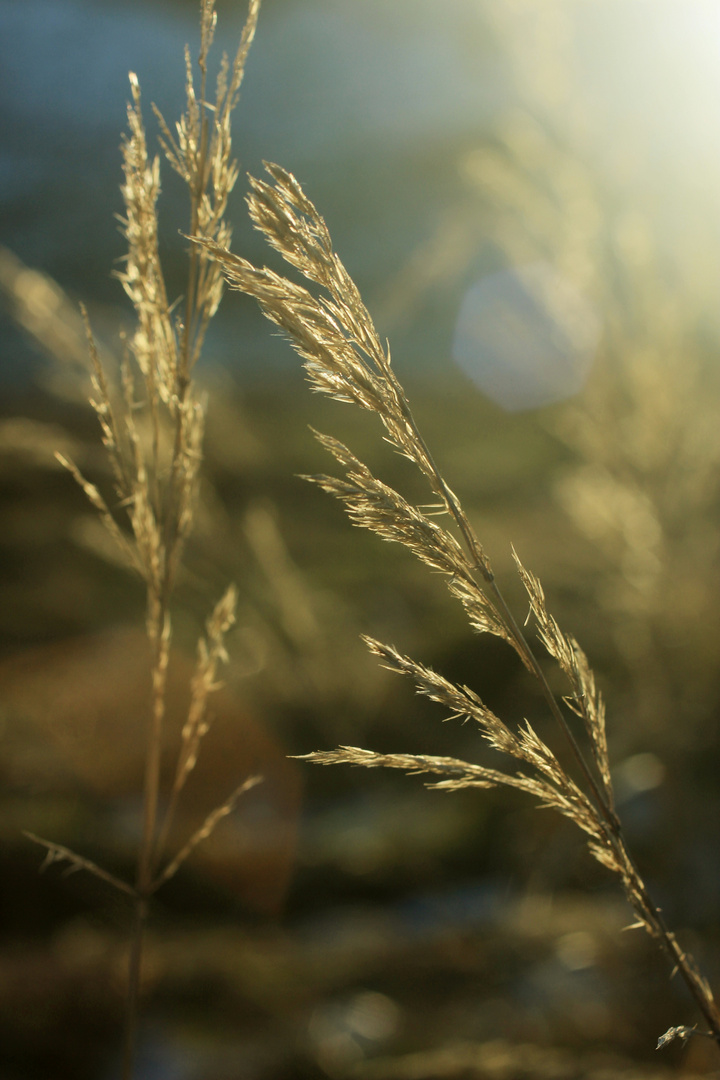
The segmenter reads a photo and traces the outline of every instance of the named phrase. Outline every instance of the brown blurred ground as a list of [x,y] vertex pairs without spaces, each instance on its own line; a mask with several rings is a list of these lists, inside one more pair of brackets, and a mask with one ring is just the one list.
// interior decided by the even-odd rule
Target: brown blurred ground
[[[177,827],[180,842],[248,771],[267,775],[204,853],[197,853],[158,900],[148,951],[142,1075],[215,1079],[313,1076],[626,1078],[713,1070],[703,1041],[654,1055],[654,1040],[671,1024],[695,1020],[649,940],[621,929],[632,919],[614,885],[590,863],[571,828],[509,795],[426,793],[418,780],[290,763],[285,755],[349,742],[372,747],[479,756],[475,732],[449,723],[374,665],[357,641],[358,630],[370,631],[477,688],[502,716],[543,722],[531,687],[498,644],[469,637],[441,588],[395,549],[349,528],[339,511],[292,475],[324,468],[304,421],[338,433],[394,482],[413,485],[401,461],[383,456],[363,418],[280,391],[237,399],[222,393],[211,417],[203,511],[174,614],[180,651],[173,658],[168,743],[178,730],[195,635],[226,579],[237,579],[242,599],[226,688],[215,703],[215,721]],[[37,873],[43,854],[20,835],[23,828],[63,843],[129,878],[138,823],[145,694],[142,593],[111,557],[71,479],[51,465],[50,447],[63,439],[97,483],[107,482],[87,411],[37,392],[0,426],[2,520],[2,660],[0,672],[3,724],[1,1030],[4,1077],[111,1077],[119,1033],[128,913],[121,900],[87,874]],[[507,419],[461,388],[429,391],[415,387],[417,412],[474,514],[501,573],[509,572],[509,539],[543,578],[554,612],[596,645],[609,699],[610,729],[630,755],[644,749],[619,728],[613,705],[629,699],[629,678],[575,583],[593,575],[593,550],[573,533],[550,497],[553,476],[568,460],[566,451],[531,417]],[[650,749],[666,768],[664,783],[626,795],[625,817],[656,895],[713,976],[717,966],[715,926],[714,699],[682,737],[660,728]]]

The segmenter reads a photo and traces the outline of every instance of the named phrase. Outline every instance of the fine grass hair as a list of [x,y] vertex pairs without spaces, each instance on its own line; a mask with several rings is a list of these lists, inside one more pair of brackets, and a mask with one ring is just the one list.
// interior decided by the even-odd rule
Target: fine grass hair
[[[389,645],[366,637],[366,645],[389,669],[412,679],[418,692],[443,706],[452,716],[475,721],[482,736],[499,755],[498,769],[451,758],[409,754],[383,754],[351,746],[307,754],[304,759],[317,763],[392,768],[436,777],[432,786],[445,790],[507,786],[527,792],[541,806],[555,809],[582,829],[592,856],[618,878],[635,915],[634,927],[643,928],[652,936],[685,983],[708,1029],[704,1033],[720,1044],[720,1014],[709,985],[689,953],[682,948],[653,901],[631,853],[616,809],[605,728],[605,707],[589,662],[577,641],[565,634],[548,610],[541,584],[512,551],[541,643],[564,678],[567,692],[560,701],[553,693],[541,663],[505,600],[489,559],[460,502],[440,470],[414,418],[410,405],[358,290],[335,251],[326,224],[295,178],[278,165],[266,164],[269,181],[250,177],[249,215],[272,247],[311,284],[309,289],[268,268],[258,268],[210,237],[196,236],[197,246],[215,259],[231,286],[255,298],[268,319],[278,326],[300,355],[313,390],[377,414],[389,444],[417,467],[429,486],[431,504],[416,506],[380,480],[337,439],[316,432],[317,437],[342,468],[343,476],[318,475],[306,478],[342,502],[353,523],[404,546],[432,570],[444,576],[451,594],[461,603],[473,630],[502,638],[533,677],[570,750],[574,766],[570,772],[528,722],[516,728],[492,713],[475,691],[452,682]],[[677,1024],[659,1038],[658,1047],[696,1033],[696,1029]]]
[[[46,862],[65,862],[71,869],[88,871],[132,898],[135,915],[127,993],[123,1080],[133,1075],[144,934],[150,900],[261,777],[245,777],[176,851],[166,851],[177,807],[210,725],[207,700],[220,686],[219,673],[226,660],[225,639],[235,620],[237,590],[230,584],[211,612],[197,646],[197,660],[170,792],[161,791],[160,774],[168,669],[173,634],[171,605],[186,542],[196,517],[206,404],[192,377],[210,324],[221,300],[224,284],[220,266],[197,243],[189,246],[184,294],[176,300],[169,298],[159,252],[157,201],[160,193],[160,156],[149,152],[138,77],[131,72],[127,133],[122,141],[124,215],[119,219],[128,250],[118,277],[135,310],[136,328],[124,345],[117,381],[105,367],[85,316],[92,371],[92,406],[97,415],[114,481],[114,497],[106,497],[82,475],[73,462],[58,454],[99,514],[128,565],[145,582],[146,626],[151,658],[151,699],[149,708],[143,792],[143,819],[134,884],[126,883],[63,845],[28,834],[47,849]],[[228,200],[239,174],[232,152],[231,123],[258,17],[261,0],[251,0],[235,59],[222,58],[212,101],[208,84],[208,60],[217,21],[214,0],[201,0],[197,76],[189,48],[185,50],[186,107],[173,132],[156,107],[164,156],[187,187],[189,198],[189,232],[217,245],[229,245],[232,231],[226,217]]]

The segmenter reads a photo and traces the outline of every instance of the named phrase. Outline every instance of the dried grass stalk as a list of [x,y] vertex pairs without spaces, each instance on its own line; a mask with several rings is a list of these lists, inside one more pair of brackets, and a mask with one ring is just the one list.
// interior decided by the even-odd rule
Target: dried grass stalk
[[82,870],[90,873],[119,891],[126,893],[132,897],[137,898],[136,890],[126,882],[105,870],[92,861],[53,841],[46,840],[29,831],[25,830],[23,835],[46,849],[46,855],[41,866],[41,871],[56,863],[67,863],[65,874],[73,873]]
[[208,814],[204,822],[193,834],[187,842],[165,866],[152,885],[153,892],[172,877],[193,851],[197,847],[212,834],[218,823],[232,812],[241,796],[261,782],[263,778],[259,776],[252,776],[236,788],[226,801]]
[[[573,777],[528,723],[516,730],[494,715],[471,689],[453,684],[390,646],[366,638],[368,646],[391,669],[412,678],[418,692],[443,705],[452,715],[475,720],[484,739],[510,763],[496,770],[453,759],[403,754],[380,754],[351,747],[305,755],[315,763],[390,767],[442,777],[432,785],[447,790],[503,784],[526,792],[574,822],[586,834],[590,853],[619,878],[640,925],[655,938],[687,985],[716,1042],[720,1045],[720,1015],[708,983],[665,925],[630,854],[615,808],[605,729],[605,709],[586,656],[574,639],[564,633],[547,609],[540,581],[515,556],[518,572],[527,591],[539,638],[567,681],[566,711],[552,693],[543,669],[503,597],[488,558],[458,500],[440,472],[414,420],[407,398],[356,288],[333,249],[327,226],[294,177],[276,165],[265,165],[272,183],[251,178],[250,214],[270,245],[311,283],[308,289],[266,268],[260,269],[209,238],[197,237],[196,244],[215,258],[231,286],[255,297],[268,318],[279,327],[302,358],[312,389],[376,413],[385,429],[386,440],[420,469],[451,528],[443,527],[382,482],[340,442],[323,434],[316,437],[344,468],[344,477],[308,477],[343,503],[352,521],[391,541],[401,543],[430,568],[445,575],[451,593],[462,602],[473,628],[505,639],[537,681],[550,710],[572,750],[578,775]],[[664,1034],[661,1044],[686,1036],[690,1029],[678,1027]],[[572,729],[573,714],[583,722],[578,739]],[[580,740],[590,749],[589,762]]]
[[[167,672],[172,644],[171,602],[187,538],[195,520],[206,405],[193,380],[193,370],[200,355],[209,322],[218,308],[224,285],[221,269],[202,247],[190,245],[184,298],[169,300],[160,254],[157,204],[160,193],[160,156],[149,152],[138,78],[131,72],[127,133],[122,143],[124,214],[119,218],[128,249],[118,277],[135,310],[136,326],[119,367],[119,387],[110,379],[83,311],[91,364],[92,404],[98,418],[114,481],[115,499],[110,503],[70,460],[57,456],[78,482],[129,564],[141,575],[146,588],[146,625],[152,653],[151,690],[145,765],[143,826],[134,888],[55,842],[34,839],[48,849],[47,861],[66,861],[72,870],[84,869],[131,896],[135,902],[135,931],[131,950],[123,1079],[132,1076],[143,938],[149,900],[234,807],[241,795],[260,780],[257,776],[246,780],[210,815],[187,843],[163,862],[163,851],[178,799],[198,759],[203,739],[209,730],[208,700],[219,687],[217,671],[226,656],[224,639],[235,619],[236,589],[231,585],[216,605],[198,645],[198,658],[165,823],[160,829],[160,755],[165,721]],[[240,46],[231,64],[225,56],[221,64],[213,103],[207,99],[207,66],[216,24],[215,0],[201,0],[197,88],[190,51],[186,49],[186,107],[173,135],[157,108],[165,157],[187,184],[190,208],[189,229],[210,243],[229,244],[231,233],[225,214],[239,171],[232,155],[231,122],[258,16],[261,0],[251,0]]]

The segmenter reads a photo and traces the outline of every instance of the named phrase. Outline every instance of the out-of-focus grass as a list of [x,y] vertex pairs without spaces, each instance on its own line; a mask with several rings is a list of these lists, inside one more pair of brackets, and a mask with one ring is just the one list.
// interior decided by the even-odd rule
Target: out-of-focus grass
[[[149,959],[150,1016],[163,1054],[176,1044],[223,1076],[220,1045],[234,1061],[250,1054],[252,1076],[343,1074],[366,1059],[463,1043],[446,1075],[494,1075],[492,1066],[467,1046],[492,1040],[569,1047],[560,1074],[582,1077],[591,1067],[570,1048],[590,1043],[637,1055],[677,1006],[648,946],[603,927],[604,882],[563,827],[503,796],[490,802],[461,795],[450,801],[386,777],[373,785],[353,771],[306,770],[304,811],[273,795],[255,814],[285,819],[298,836],[252,894],[241,884],[258,861],[239,831],[221,834],[218,850],[184,870],[159,913]],[[233,397],[226,384],[210,417],[204,508],[180,594],[179,638],[189,640],[214,582],[233,575],[242,597],[227,699],[199,770],[192,806],[199,808],[227,774],[229,758],[253,730],[264,761],[282,770],[282,755],[344,740],[471,756],[479,751],[474,731],[451,724],[439,729],[435,714],[378,671],[356,640],[359,630],[376,632],[473,685],[519,718],[538,709],[521,673],[498,647],[467,635],[457,612],[403,553],[349,528],[337,509],[293,474],[324,468],[306,424],[323,428],[325,405],[290,386]],[[58,1039],[52,1016],[63,996],[79,1043],[95,1048],[82,1072],[76,1043],[66,1034],[56,1075],[93,1076],[114,1028],[110,1014],[84,1000],[112,1002],[121,967],[118,903],[92,881],[36,875],[37,857],[18,836],[20,828],[47,831],[124,871],[135,818],[119,769],[132,770],[132,759],[115,751],[119,779],[112,783],[113,746],[92,707],[100,698],[90,675],[71,700],[89,703],[89,714],[52,731],[53,709],[64,695],[54,642],[92,650],[115,625],[139,621],[141,593],[106,556],[78,491],[50,463],[54,440],[70,440],[91,477],[103,481],[103,468],[85,411],[38,393],[11,410],[40,426],[0,426],[3,518],[3,651],[4,795],[0,823],[5,840],[5,936],[25,943],[6,951],[5,978],[12,991],[10,1055],[26,1056],[28,1078],[48,1067],[37,1028]],[[597,573],[595,549],[571,530],[551,494],[555,475],[572,462],[567,448],[548,433],[547,416],[506,416],[464,385],[416,385],[412,400],[456,487],[463,491],[499,568],[508,564],[508,537],[546,581],[555,609],[579,636],[602,642],[605,631],[575,584]],[[696,752],[691,742],[666,765],[672,779],[656,790],[629,794],[628,820],[668,905],[701,923],[714,904],[715,882],[707,873],[692,898],[672,895],[677,863],[665,850],[669,828],[688,869],[695,874],[714,838],[712,819],[686,784]],[[376,435],[348,411],[346,440],[391,482],[406,481],[405,462],[376,448]],[[352,1027],[359,993],[387,1011],[388,1037],[368,1039]],[[282,918],[247,936],[242,921],[265,907],[287,873]],[[514,924],[502,897],[529,888],[545,895],[523,908],[533,944]],[[560,890],[593,887],[580,915],[564,918]],[[700,826],[689,843],[672,821],[681,801],[699,815]],[[278,573],[294,580],[297,610],[282,609],[273,576]],[[611,735],[632,717],[613,717],[613,648],[605,652]],[[32,665],[31,694],[17,690],[22,664]],[[107,765],[104,777],[92,766],[104,737]],[[258,557],[263,536],[275,546],[275,560]],[[528,1049],[527,1075],[543,1075],[543,1067]],[[75,659],[64,674],[80,680],[83,663]],[[541,911],[556,911],[552,927],[542,931]],[[663,731],[651,750],[663,760]]]

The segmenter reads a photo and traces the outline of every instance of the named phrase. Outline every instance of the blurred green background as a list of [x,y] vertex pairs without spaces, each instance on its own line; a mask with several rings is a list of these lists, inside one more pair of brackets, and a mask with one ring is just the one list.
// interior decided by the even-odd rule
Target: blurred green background
[[[700,0],[392,0],[265,0],[235,121],[235,145],[242,167],[258,175],[266,158],[294,171],[320,210],[392,353],[430,447],[466,507],[522,620],[526,610],[510,557],[510,543],[543,582],[551,611],[587,650],[608,701],[609,735],[622,816],[654,895],[716,985],[720,985],[718,577],[720,166],[720,7]],[[693,1008],[644,937],[620,932],[632,918],[615,884],[590,861],[573,829],[509,793],[427,793],[418,779],[294,764],[285,756],[345,744],[488,759],[479,739],[376,666],[358,639],[364,631],[472,686],[504,720],[528,719],[552,740],[539,699],[507,648],[471,635],[441,586],[402,552],[350,527],[339,508],[296,477],[329,467],[307,426],[337,435],[382,477],[419,503],[427,499],[419,480],[382,443],[372,419],[309,395],[295,357],[244,298],[226,296],[198,371],[210,397],[202,509],[177,597],[169,740],[180,725],[195,638],[228,579],[242,595],[228,678],[179,827],[181,841],[249,770],[267,777],[159,898],[150,937],[139,1077],[173,1080],[303,1077],[629,1077],[718,1071],[703,1040],[653,1056],[655,1040],[671,1023],[695,1023]],[[2,290],[0,465],[0,673],[1,787],[0,1076],[110,1079],[117,1074],[128,910],[95,879],[47,868],[21,829],[48,836],[129,877],[138,835],[145,684],[142,589],[121,570],[81,492],[51,456],[60,448],[101,488],[110,481],[88,395],[78,299],[108,352],[131,320],[112,270],[122,255],[119,146],[129,68],[171,122],[183,105],[182,45],[197,43],[195,3],[99,0],[0,0],[0,286]],[[170,288],[181,283],[185,198],[166,168],[160,211]],[[247,224],[241,177],[232,210],[235,251],[278,265]],[[218,47],[233,53],[245,13],[242,4],[219,3]]]

